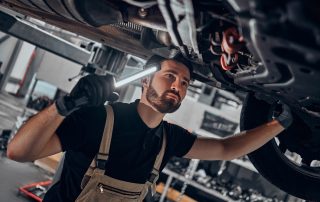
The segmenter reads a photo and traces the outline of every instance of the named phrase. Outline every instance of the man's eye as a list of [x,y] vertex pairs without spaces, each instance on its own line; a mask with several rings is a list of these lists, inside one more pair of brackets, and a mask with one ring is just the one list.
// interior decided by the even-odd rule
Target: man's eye
[[189,83],[185,81],[183,81],[182,84],[182,86],[187,87],[189,86]]
[[174,77],[175,76],[171,74],[167,74],[166,77],[170,79],[173,79]]

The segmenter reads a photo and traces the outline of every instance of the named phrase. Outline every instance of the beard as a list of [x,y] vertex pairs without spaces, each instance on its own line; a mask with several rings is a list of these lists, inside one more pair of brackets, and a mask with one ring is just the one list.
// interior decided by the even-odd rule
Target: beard
[[[176,111],[180,107],[181,103],[181,98],[179,94],[176,91],[172,90],[168,90],[164,92],[161,96],[159,96],[155,89],[152,86],[152,82],[150,82],[150,84],[147,90],[146,94],[146,98],[151,105],[157,110],[161,113],[172,113]],[[169,98],[166,96],[170,93],[171,93],[177,96],[178,100],[170,98]]]

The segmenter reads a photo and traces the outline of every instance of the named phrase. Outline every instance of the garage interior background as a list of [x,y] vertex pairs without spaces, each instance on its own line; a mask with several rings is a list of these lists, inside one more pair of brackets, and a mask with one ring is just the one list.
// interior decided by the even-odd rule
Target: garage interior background
[[[32,45],[0,32],[0,70],[1,74],[0,87],[0,146],[1,150],[0,169],[0,201],[39,201],[49,186],[59,165],[62,154],[56,155],[29,163],[17,163],[6,158],[5,154],[6,146],[10,138],[26,119],[41,110],[59,96],[70,91],[81,76],[77,76],[83,66]],[[287,201],[304,201],[283,192],[264,179],[255,169],[247,158],[243,158],[230,161],[205,161],[178,159],[172,159],[161,176],[157,189],[158,193],[154,200],[159,201]],[[211,87],[196,81],[189,90],[183,105],[176,113],[167,115],[165,119],[188,129],[198,135],[219,138],[239,132],[239,124],[238,124],[243,96],[234,94]],[[34,20],[33,22],[50,32],[84,49],[92,45],[91,41],[74,34]],[[121,89],[119,101],[130,102],[138,98],[141,92],[139,81]],[[130,55],[125,55],[126,61],[121,78],[140,70],[144,64],[143,60]],[[94,47],[105,48],[98,44],[94,44]],[[186,192],[183,197],[180,192]]]

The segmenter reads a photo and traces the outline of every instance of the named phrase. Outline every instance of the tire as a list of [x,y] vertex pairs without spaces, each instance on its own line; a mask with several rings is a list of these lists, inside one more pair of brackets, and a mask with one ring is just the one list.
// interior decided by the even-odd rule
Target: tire
[[[276,143],[275,139],[273,139],[257,150],[249,154],[248,156],[251,162],[263,177],[282,190],[292,195],[306,200],[319,201],[320,197],[320,171],[316,174],[307,171],[292,162],[281,152]],[[271,105],[261,100],[256,99],[253,95],[249,94],[246,98],[244,102],[241,114],[240,125],[241,131],[248,130],[267,122],[270,118]],[[281,135],[289,135],[285,130]]]

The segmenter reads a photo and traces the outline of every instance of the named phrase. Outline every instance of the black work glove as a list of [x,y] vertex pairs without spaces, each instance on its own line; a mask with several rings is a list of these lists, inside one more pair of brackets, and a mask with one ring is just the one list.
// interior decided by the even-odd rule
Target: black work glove
[[103,104],[107,101],[114,101],[118,99],[118,95],[115,91],[114,82],[114,77],[110,75],[103,76],[97,75],[89,75],[80,79],[73,89],[69,95],[64,96],[57,99],[55,103],[59,114],[63,116],[67,116],[76,110],[82,107],[87,106],[98,106]]
[[278,116],[274,119],[276,120],[286,129],[291,125],[293,121],[293,117],[292,116],[291,111],[288,105],[284,104],[282,104],[282,111],[279,116]]

